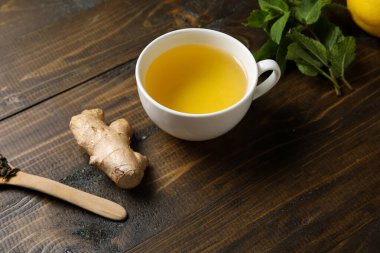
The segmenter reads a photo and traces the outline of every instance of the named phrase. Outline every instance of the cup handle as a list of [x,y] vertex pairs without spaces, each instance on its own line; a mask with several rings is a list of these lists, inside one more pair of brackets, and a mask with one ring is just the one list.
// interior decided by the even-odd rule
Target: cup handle
[[257,62],[258,72],[258,76],[267,71],[273,71],[269,77],[261,83],[257,85],[254,91],[253,97],[253,101],[254,100],[265,94],[267,92],[272,88],[273,88],[278,81],[281,75],[281,71],[276,61],[268,59],[267,60],[263,60],[259,62]]

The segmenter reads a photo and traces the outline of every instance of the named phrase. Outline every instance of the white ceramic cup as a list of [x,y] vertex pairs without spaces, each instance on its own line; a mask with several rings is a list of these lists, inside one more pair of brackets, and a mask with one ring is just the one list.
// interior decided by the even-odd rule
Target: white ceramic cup
[[[270,90],[276,84],[280,77],[281,73],[278,64],[272,60],[265,60],[256,62],[250,51],[240,42],[234,38],[226,34],[213,30],[198,28],[188,28],[167,33],[155,39],[143,50],[138,59],[136,67],[136,79],[139,96],[144,109],[152,121],[164,131],[178,138],[188,140],[198,141],[211,139],[219,136],[225,133],[237,125],[247,112],[253,100],[258,98]],[[162,105],[155,101],[147,92],[144,87],[144,81],[148,68],[155,58],[172,48],[189,44],[202,44],[218,48],[236,58],[245,72],[247,80],[247,88],[244,96],[235,104],[223,110],[211,113],[201,114],[195,114],[185,113],[173,110]],[[257,84],[258,78],[262,73],[268,71],[273,71],[267,79],[261,83]]]

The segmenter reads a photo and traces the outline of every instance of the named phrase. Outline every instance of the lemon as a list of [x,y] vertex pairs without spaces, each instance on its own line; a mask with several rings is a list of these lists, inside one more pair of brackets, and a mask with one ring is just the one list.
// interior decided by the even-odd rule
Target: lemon
[[380,0],[347,0],[347,7],[351,14],[353,19],[357,25],[370,34],[375,36],[380,37]]

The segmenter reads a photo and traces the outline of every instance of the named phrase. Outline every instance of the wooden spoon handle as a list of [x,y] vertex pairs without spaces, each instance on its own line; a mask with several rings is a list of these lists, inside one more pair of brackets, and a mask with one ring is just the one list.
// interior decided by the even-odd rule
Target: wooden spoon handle
[[10,185],[15,185],[23,187],[44,193],[58,198],[66,201],[73,204],[104,217],[114,220],[122,220],[126,218],[127,214],[126,210],[118,204],[106,199],[84,192],[74,188],[52,180],[42,177],[29,174],[19,171],[16,176],[9,179],[6,183]]

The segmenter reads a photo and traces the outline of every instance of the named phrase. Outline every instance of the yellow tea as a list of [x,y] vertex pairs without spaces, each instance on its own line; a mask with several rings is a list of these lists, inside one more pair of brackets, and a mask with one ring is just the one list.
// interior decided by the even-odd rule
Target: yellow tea
[[157,57],[150,66],[145,77],[145,88],[149,95],[160,104],[177,111],[196,114],[216,112],[225,109],[238,102],[245,94],[247,83],[246,76],[238,61],[233,57],[219,49],[199,44],[193,44],[176,47],[169,50]]

